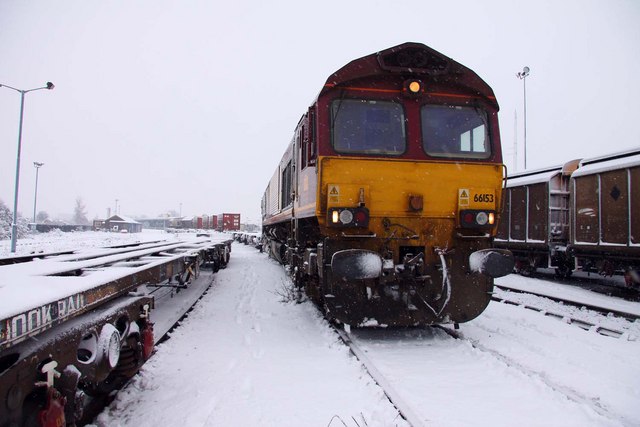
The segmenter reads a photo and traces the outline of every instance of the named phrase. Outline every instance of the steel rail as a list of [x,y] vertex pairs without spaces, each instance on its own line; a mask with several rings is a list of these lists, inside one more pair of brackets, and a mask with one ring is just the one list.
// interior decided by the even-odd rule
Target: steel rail
[[399,394],[386,379],[383,374],[379,371],[363,350],[353,341],[347,332],[332,324],[334,330],[349,349],[350,351],[359,361],[378,386],[380,386],[385,395],[391,403],[398,411],[400,415],[407,423],[413,427],[421,427],[425,425],[422,420],[401,397]]
[[638,315],[620,310],[611,309],[577,301],[547,295],[540,292],[534,292],[513,288],[503,285],[494,285],[495,288],[517,293],[529,294],[550,299],[551,300],[557,302],[561,302],[564,304],[577,307],[583,307],[600,313],[606,315],[610,313],[618,317],[623,318],[630,322],[633,322],[640,318]]
[[[527,304],[492,295],[491,299],[497,302],[517,306],[543,314],[544,316],[551,317],[564,322],[578,327],[587,331],[594,331],[601,335],[616,338],[622,337],[626,331],[606,327],[587,321],[551,311]],[[556,302],[560,302],[566,305],[577,307],[585,307],[589,309],[605,315],[611,313],[630,322],[634,322],[638,317],[628,313],[618,312],[595,306],[576,302],[546,295],[519,290],[501,286],[495,286],[503,289],[507,289],[514,292],[528,294],[548,298]]]

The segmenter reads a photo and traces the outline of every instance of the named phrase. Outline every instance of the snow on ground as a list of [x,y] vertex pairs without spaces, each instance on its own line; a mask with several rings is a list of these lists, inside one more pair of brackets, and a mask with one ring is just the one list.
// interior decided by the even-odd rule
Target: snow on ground
[[177,240],[180,235],[173,233],[168,233],[162,230],[145,230],[141,233],[115,233],[100,231],[76,232],[64,232],[57,230],[47,233],[34,233],[17,240],[16,249],[16,254],[10,253],[10,240],[0,240],[0,257],[8,257],[14,255],[27,255],[35,253],[43,253],[54,252],[75,249],[80,249],[112,246],[133,243],[148,242],[162,240]]
[[349,353],[310,303],[282,302],[281,289],[288,280],[282,267],[250,247],[234,243],[230,265],[216,274],[213,287],[167,341],[158,347],[157,352],[113,403],[96,421],[97,426],[151,426],[160,425],[209,426],[340,426],[342,419],[349,425],[384,426],[402,426],[406,425],[378,387]]
[[[214,288],[146,366],[96,421],[97,426],[150,426],[159,423],[201,426],[344,425],[332,416],[339,415],[346,425],[390,426],[403,424],[378,388],[349,355],[311,304],[282,303],[278,293],[287,279],[282,268],[251,248],[234,244],[231,265],[214,278]],[[634,410],[640,400],[640,368],[636,362],[640,349],[639,341],[606,337],[559,322],[520,307],[494,303],[477,319],[462,326],[463,340],[455,340],[438,330],[366,330],[353,333],[378,367],[427,425],[444,426],[625,426],[640,425],[640,416]]]
[[[550,386],[532,370],[520,369],[519,362],[498,357],[499,353],[476,348],[468,340],[456,340],[438,329],[416,330],[359,330],[354,332],[357,342],[396,391],[420,417],[424,426],[454,427],[467,426],[508,427],[518,425],[528,426],[615,426],[620,424],[600,415],[587,404],[570,400],[562,391]],[[463,324],[462,329],[467,336],[467,327]]]
[[[630,340],[628,335],[618,339],[600,335],[594,331],[586,331],[522,307],[492,302],[486,311],[474,321],[462,326],[463,336],[484,353],[493,354],[515,372],[529,377],[543,388],[556,393],[559,401],[565,401],[567,407],[580,407],[591,418],[591,423],[582,424],[569,416],[570,412],[558,418],[553,418],[558,425],[616,425],[640,426],[640,413],[637,408],[640,403],[640,366],[637,359],[640,354],[640,340]],[[594,411],[603,418],[596,417],[589,411]],[[546,410],[540,405],[540,411]]]

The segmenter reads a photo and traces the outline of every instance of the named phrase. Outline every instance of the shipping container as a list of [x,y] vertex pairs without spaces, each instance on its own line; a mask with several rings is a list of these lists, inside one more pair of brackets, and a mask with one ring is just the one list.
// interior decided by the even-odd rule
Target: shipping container
[[217,231],[235,231],[240,230],[240,213],[222,213],[217,216]]

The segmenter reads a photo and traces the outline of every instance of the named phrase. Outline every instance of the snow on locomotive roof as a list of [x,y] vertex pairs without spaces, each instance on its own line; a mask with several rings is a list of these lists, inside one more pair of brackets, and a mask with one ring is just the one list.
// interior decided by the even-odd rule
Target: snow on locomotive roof
[[631,151],[623,152],[607,156],[588,159],[582,161],[579,168],[572,174],[572,178],[599,173],[627,168],[640,165],[640,150],[633,150]]

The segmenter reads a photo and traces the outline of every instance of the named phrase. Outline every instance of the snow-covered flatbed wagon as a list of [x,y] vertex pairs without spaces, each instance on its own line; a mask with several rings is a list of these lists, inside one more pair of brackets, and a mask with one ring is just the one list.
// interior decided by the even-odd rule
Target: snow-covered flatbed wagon
[[228,264],[232,239],[223,238],[201,239],[188,241],[154,242],[122,247],[63,252],[0,259],[0,426],[65,425],[81,422],[87,396],[104,396],[135,374],[152,353],[154,341],[150,312],[154,307],[154,298],[148,290],[157,286],[183,288],[199,273],[200,267],[208,264],[214,271]]

